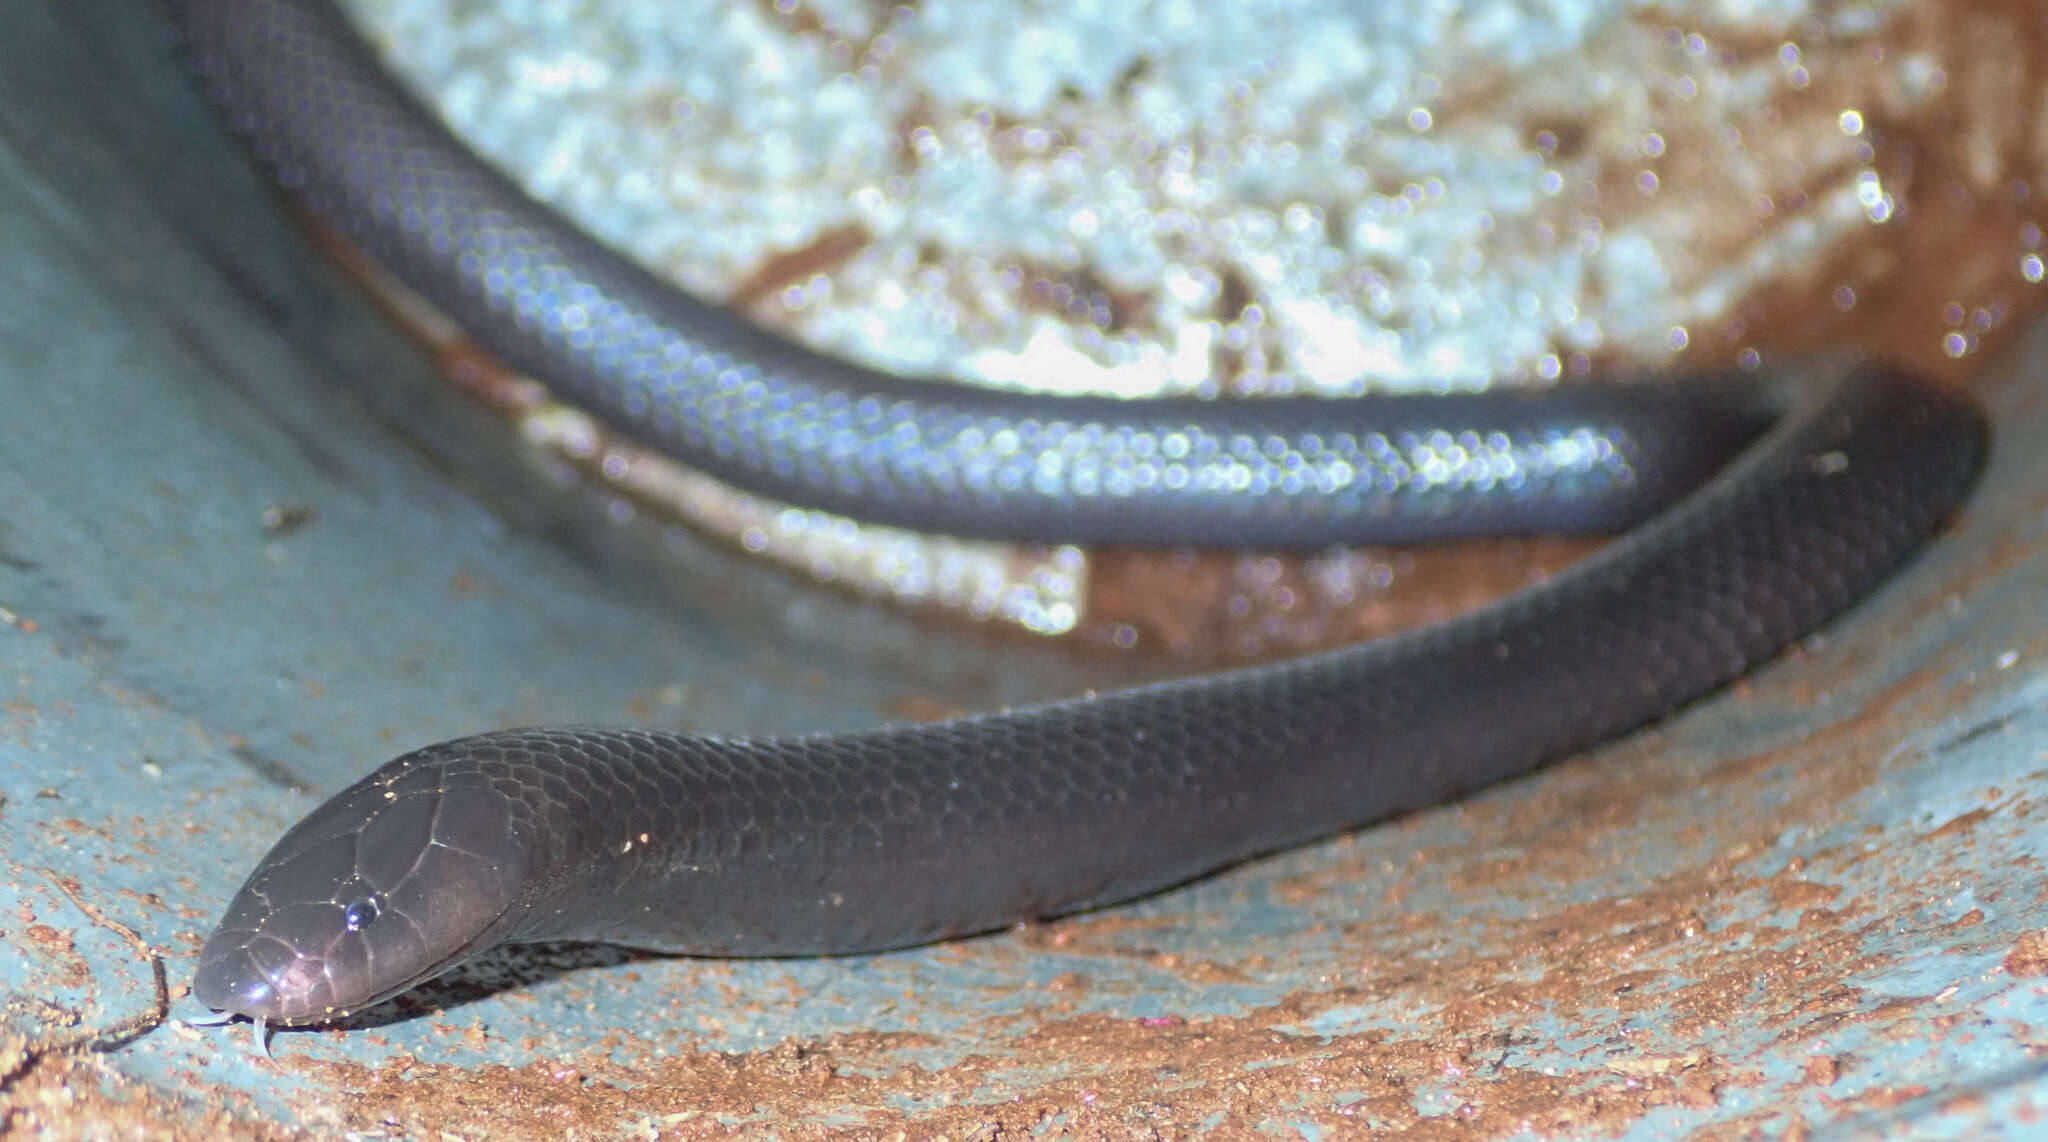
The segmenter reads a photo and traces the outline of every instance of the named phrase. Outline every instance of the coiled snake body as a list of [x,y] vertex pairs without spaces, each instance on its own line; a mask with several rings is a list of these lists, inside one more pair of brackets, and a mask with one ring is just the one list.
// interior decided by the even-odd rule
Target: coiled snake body
[[323,1021],[385,999],[501,941],[588,939],[710,955],[845,953],[902,946],[1125,900],[1233,863],[1514,776],[1627,731],[1723,685],[1866,594],[1927,538],[1973,483],[1987,445],[1984,421],[1967,401],[1879,364],[1842,365],[1762,383],[1597,385],[1526,397],[1131,402],[996,394],[882,375],[809,353],[678,293],[551,216],[457,144],[394,83],[328,5],[287,0],[168,0],[200,74],[279,179],[504,357],[658,448],[766,495],[930,530],[1031,539],[1299,546],[1506,531],[1634,529],[1550,582],[1448,624],[1294,661],[942,724],[754,741],[598,727],[513,730],[438,744],[388,762],[295,825],[252,872],[203,949],[194,994],[213,1009],[282,1024]]

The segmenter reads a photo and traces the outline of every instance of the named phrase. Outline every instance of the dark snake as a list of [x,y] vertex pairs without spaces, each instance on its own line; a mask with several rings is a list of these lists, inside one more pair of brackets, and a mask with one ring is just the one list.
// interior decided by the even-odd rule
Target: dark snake
[[633,437],[746,489],[785,500],[921,530],[1018,539],[1302,547],[1507,532],[1624,530],[1626,536],[1547,582],[1447,624],[1282,663],[943,723],[816,736],[738,739],[600,727],[521,729],[443,742],[395,759],[327,801],[286,833],[246,880],[202,950],[193,993],[210,1009],[279,1025],[327,1021],[393,996],[496,943],[575,939],[715,956],[857,953],[933,941],[1126,900],[1268,853],[1521,774],[1657,719],[1738,677],[1871,591],[1925,541],[1971,487],[1987,450],[1987,425],[1969,400],[1879,363],[1846,363],[1689,383],[1558,386],[1540,395],[1126,401],[1011,394],[892,376],[812,353],[675,290],[540,207],[460,144],[395,81],[332,6],[297,0],[167,0],[203,83],[280,183],[505,359]]

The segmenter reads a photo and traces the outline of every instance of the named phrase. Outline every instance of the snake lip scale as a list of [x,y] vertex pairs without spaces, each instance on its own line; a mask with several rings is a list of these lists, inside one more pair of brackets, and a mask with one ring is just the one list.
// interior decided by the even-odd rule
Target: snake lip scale
[[193,994],[212,1010],[278,1025],[328,1022],[399,993],[494,944],[575,938],[720,957],[856,953],[917,944],[1128,900],[1236,863],[1517,776],[1660,718],[1738,677],[1866,595],[1905,561],[1967,494],[1988,452],[1988,427],[1971,401],[1892,367],[1842,359],[1727,383],[1564,386],[1537,397],[1117,401],[992,393],[878,373],[808,352],[669,288],[540,207],[461,146],[389,77],[331,4],[298,0],[166,0],[203,82],[278,179],[504,358],[649,444],[753,491],[885,522],[1007,538],[1300,547],[1492,532],[1627,529],[1627,535],[1547,582],[1445,624],[1290,661],[937,724],[788,738],[724,738],[594,726],[507,730],[435,744],[390,761],[306,815],[255,867],[202,949]]

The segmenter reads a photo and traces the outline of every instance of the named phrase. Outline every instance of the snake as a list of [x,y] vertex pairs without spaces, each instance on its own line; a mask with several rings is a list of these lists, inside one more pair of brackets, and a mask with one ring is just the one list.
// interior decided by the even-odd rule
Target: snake
[[595,725],[499,730],[430,745],[387,761],[291,826],[246,878],[200,951],[192,995],[212,1011],[267,1027],[328,1023],[398,995],[499,944],[575,940],[719,957],[859,954],[929,943],[1133,900],[1234,865],[1518,777],[1659,720],[1749,672],[1869,594],[1933,536],[1973,486],[1991,446],[1987,419],[1968,395],[1884,362],[1846,354],[1719,376],[1413,396],[1116,399],[1007,392],[883,372],[810,350],[671,285],[539,204],[448,132],[326,0],[164,0],[198,80],[278,184],[504,359],[629,437],[762,496],[926,531],[1033,541],[1309,548],[1507,533],[1612,532],[1620,537],[1548,580],[1444,623],[1287,660],[947,721],[788,737],[730,737]]

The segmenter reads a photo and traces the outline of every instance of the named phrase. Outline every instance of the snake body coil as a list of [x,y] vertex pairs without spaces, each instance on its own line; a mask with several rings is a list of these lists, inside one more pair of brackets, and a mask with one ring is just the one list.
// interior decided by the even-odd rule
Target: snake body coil
[[[506,358],[654,445],[757,492],[931,530],[1024,538],[1292,545],[1508,531],[1620,528],[1677,503],[1549,583],[1442,626],[1290,662],[943,724],[755,741],[589,727],[510,731],[446,742],[396,759],[334,797],[289,831],[249,877],[203,950],[193,991],[209,1007],[278,1023],[318,1022],[386,998],[497,942],[575,938],[715,955],[838,953],[896,947],[1124,900],[1244,859],[1500,781],[1630,730],[1725,684],[1852,603],[1898,566],[1967,492],[1985,455],[1985,424],[1969,402],[1877,364],[1741,386],[1608,385],[1523,398],[1127,402],[985,393],[882,375],[808,353],[678,294],[554,218],[461,148],[391,81],[327,5],[276,0],[168,0],[203,77],[279,178]],[[1768,423],[1764,435],[1699,490],[1679,498]]]

